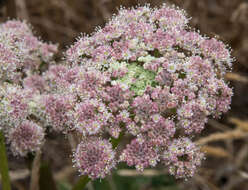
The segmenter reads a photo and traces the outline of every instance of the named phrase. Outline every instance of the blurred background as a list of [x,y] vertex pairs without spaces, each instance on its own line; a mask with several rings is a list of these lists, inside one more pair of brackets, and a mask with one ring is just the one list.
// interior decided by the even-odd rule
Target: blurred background
[[[86,187],[90,190],[106,189],[117,190],[182,190],[186,189],[195,190],[248,190],[248,0],[169,0],[165,1],[161,0],[125,0],[0,0],[0,22],[4,22],[9,18],[15,18],[24,19],[33,25],[34,30],[43,40],[55,43],[59,43],[61,52],[73,43],[76,37],[83,33],[89,33],[93,32],[96,26],[104,26],[104,23],[110,18],[112,14],[117,12],[120,5],[127,7],[149,3],[153,6],[158,6],[164,3],[174,4],[181,8],[185,9],[189,17],[192,17],[190,24],[201,31],[201,34],[205,34],[211,37],[215,36],[219,39],[230,45],[232,49],[232,54],[236,60],[233,66],[233,72],[226,75],[226,79],[234,89],[234,95],[230,111],[218,120],[210,120],[206,128],[200,136],[196,138],[197,143],[202,145],[202,150],[206,152],[206,159],[196,175],[192,179],[184,180],[176,180],[168,175],[166,170],[162,169],[151,169],[147,170],[141,175],[131,168],[122,165],[113,175],[105,180],[92,182]],[[46,164],[43,165],[41,172],[51,169],[52,173],[46,172],[46,175],[50,175],[51,181],[40,181],[40,183],[48,183],[51,190],[67,190],[71,189],[71,184],[75,183],[78,178],[78,174],[72,166],[71,157],[72,153],[67,139],[57,134],[49,134],[49,139],[44,146],[42,157]],[[27,190],[30,177],[29,171],[27,166],[30,165],[29,158],[24,159],[13,157],[9,154],[12,183],[15,189],[22,190]],[[59,60],[64,55],[60,54],[57,59]]]

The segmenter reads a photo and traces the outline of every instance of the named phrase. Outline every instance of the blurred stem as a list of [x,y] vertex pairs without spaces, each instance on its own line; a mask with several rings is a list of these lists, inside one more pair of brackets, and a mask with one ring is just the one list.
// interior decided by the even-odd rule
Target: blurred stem
[[68,136],[68,140],[70,145],[73,151],[75,148],[76,148],[78,143],[77,142],[77,138],[75,134],[71,133],[69,133]]
[[30,190],[39,190],[39,177],[40,165],[41,155],[41,151],[37,151],[35,155],[35,157],[32,164],[31,175],[31,177]]
[[8,167],[8,163],[6,153],[6,151],[4,139],[4,135],[2,131],[0,131],[0,171],[2,179],[1,178],[2,184],[2,186],[3,190],[11,190],[10,180],[9,176]]
[[41,162],[40,170],[39,175],[40,173],[39,182],[39,189],[42,190],[55,190],[57,189],[56,184],[53,177],[50,165],[49,164],[49,163],[42,161],[44,162]]
[[7,16],[12,19],[17,17],[16,7],[16,3],[15,0],[7,0],[7,6],[6,4],[7,12]]
[[[91,181],[91,180],[88,176],[84,175],[85,176],[81,176],[79,180],[75,185],[72,190],[83,190],[86,186],[89,181]],[[116,149],[120,141],[124,135],[124,131],[123,133],[122,131],[117,139],[112,137],[111,136],[111,141],[110,139],[113,148],[115,149],[115,147]]]
[[86,187],[87,183],[91,180],[89,177],[84,175],[85,176],[81,176],[79,180],[73,188],[72,190],[82,190]]
[[116,186],[112,177],[112,175],[109,176],[108,175],[106,179],[108,183],[111,190],[117,190]]
[[89,181],[86,187],[90,190],[94,190],[94,187],[92,181]]

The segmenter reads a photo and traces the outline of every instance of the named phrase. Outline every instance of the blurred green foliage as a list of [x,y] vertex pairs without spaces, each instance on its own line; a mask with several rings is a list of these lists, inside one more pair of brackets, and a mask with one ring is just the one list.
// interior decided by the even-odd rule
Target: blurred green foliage
[[114,186],[116,190],[149,190],[179,190],[174,179],[171,176],[167,175],[161,175],[149,177],[147,176],[137,176],[133,177],[129,176],[120,176],[116,173],[114,173],[111,180],[112,186],[111,186],[108,179],[99,180],[95,180],[93,183],[94,190],[111,190],[115,189],[111,187]]

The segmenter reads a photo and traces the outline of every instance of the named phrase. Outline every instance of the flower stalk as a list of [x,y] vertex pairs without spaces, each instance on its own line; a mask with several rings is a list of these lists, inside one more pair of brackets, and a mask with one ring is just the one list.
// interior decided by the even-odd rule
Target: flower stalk
[[6,153],[6,150],[4,140],[4,135],[2,131],[0,131],[0,169],[2,185],[3,190],[11,190],[10,179],[9,177],[8,164]]
[[72,190],[83,190],[88,183],[91,179],[86,175],[82,176],[81,176],[79,180],[75,185]]

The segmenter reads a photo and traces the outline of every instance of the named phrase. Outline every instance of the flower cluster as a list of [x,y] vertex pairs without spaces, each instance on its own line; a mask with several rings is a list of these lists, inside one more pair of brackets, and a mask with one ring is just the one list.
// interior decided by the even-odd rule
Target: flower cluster
[[95,138],[91,139],[88,139],[84,141],[83,141],[79,144],[75,153],[74,154],[74,160],[75,166],[79,168],[80,172],[84,175],[88,175],[91,178],[103,178],[110,172],[113,167],[115,167],[116,162],[115,159],[115,153],[112,149],[112,147],[111,143],[106,140],[98,139],[93,139]]
[[[203,130],[209,117],[218,117],[229,109],[232,93],[232,89],[228,87],[223,78],[224,74],[231,68],[233,60],[228,47],[222,42],[214,38],[208,38],[190,29],[188,25],[189,20],[183,10],[163,4],[160,8],[152,8],[146,6],[127,9],[121,8],[118,14],[109,21],[104,28],[98,28],[91,36],[83,35],[65,53],[65,61],[59,65],[49,65],[48,70],[42,73],[40,68],[43,62],[51,62],[53,54],[56,50],[56,46],[42,43],[30,33],[30,29],[26,24],[15,21],[10,21],[0,27],[4,31],[8,29],[12,31],[0,34],[0,54],[0,60],[3,64],[1,80],[12,83],[3,84],[0,90],[1,100],[0,105],[3,111],[0,112],[1,126],[10,127],[9,137],[12,150],[22,155],[29,151],[35,151],[37,146],[43,141],[44,131],[40,126],[52,126],[53,130],[66,134],[73,133],[81,140],[74,152],[74,164],[82,175],[88,175],[91,179],[104,178],[115,167],[118,162],[124,162],[140,171],[148,167],[154,167],[159,163],[169,168],[169,172],[177,178],[185,178],[193,176],[203,157],[199,147],[193,141],[193,136]],[[116,144],[124,134],[130,141],[123,147],[116,148]]]
[[203,153],[199,153],[199,148],[193,143],[192,143],[190,139],[185,137],[185,138],[176,139],[171,143],[166,151],[162,154],[162,158],[166,165],[169,165],[169,172],[174,175],[178,177],[189,177],[193,176],[197,166],[199,166],[201,162],[201,158],[203,157]]
[[[230,50],[224,43],[214,38],[208,38],[190,29],[185,12],[174,7],[164,5],[159,8],[151,8],[147,6],[128,9],[121,8],[118,14],[109,21],[104,28],[99,28],[90,36],[82,36],[66,52],[67,65],[63,67],[62,75],[55,77],[55,89],[59,89],[57,93],[68,94],[75,97],[75,108],[68,112],[74,119],[71,127],[85,138],[100,138],[97,144],[94,140],[94,149],[102,148],[102,139],[114,138],[118,139],[121,133],[132,137],[131,142],[114,159],[118,162],[125,162],[130,166],[135,166],[137,170],[141,171],[145,168],[155,166],[160,162],[169,168],[170,173],[178,178],[193,176],[203,157],[199,148],[192,141],[192,137],[203,130],[209,117],[217,117],[229,109],[232,93],[232,89],[223,81],[223,76],[231,67],[233,60],[230,55]],[[102,177],[103,163],[108,169],[105,174],[110,172],[109,162],[113,162],[112,151],[108,145],[105,149],[106,154],[101,153],[98,157],[99,152],[86,154],[91,149],[80,143],[76,149],[75,158],[76,165],[81,173],[89,175],[91,178]]]
[[31,121],[26,120],[21,123],[13,128],[11,128],[8,135],[8,139],[11,145],[11,148],[14,154],[18,154],[22,156],[24,156],[29,152],[34,152],[38,150],[39,150],[41,144],[44,138],[44,132],[42,127]]
[[56,45],[44,43],[34,36],[32,32],[31,28],[27,23],[19,21],[14,20],[10,20],[0,25],[0,60],[1,64],[0,71],[0,77],[1,81],[11,81],[17,83],[21,83],[24,77],[31,75],[35,72],[39,72],[39,68],[42,63],[51,61],[53,54],[58,50]]
[[53,56],[57,51],[57,45],[44,43],[34,36],[30,26],[25,22],[15,20],[11,20],[0,25],[0,108],[0,130],[3,130],[6,135],[7,139],[14,154],[24,156],[29,152],[33,152],[39,150],[44,140],[44,118],[44,112],[40,103],[43,95],[46,91],[47,87],[45,83],[45,80],[42,75],[42,66],[53,61]]

